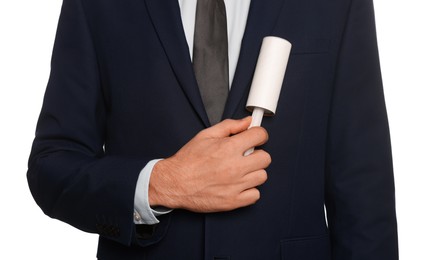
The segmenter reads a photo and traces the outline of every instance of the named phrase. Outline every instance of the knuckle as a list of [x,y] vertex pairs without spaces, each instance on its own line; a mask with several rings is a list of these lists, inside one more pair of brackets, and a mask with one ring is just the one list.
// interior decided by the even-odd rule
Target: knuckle
[[238,153],[242,147],[244,140],[239,138],[227,138],[227,142],[225,147],[224,148],[227,154],[229,153],[233,155]]
[[223,141],[223,145],[224,147],[222,148],[227,149],[233,149],[238,145],[238,141],[235,140],[237,139],[231,138],[225,138]]
[[237,171],[237,167],[236,167],[231,163],[227,163],[225,167],[226,177],[230,178],[231,180],[231,178],[236,176],[238,174],[236,174],[238,170]]
[[219,163],[214,166],[218,176],[214,176],[217,177],[220,179],[229,179],[233,176],[234,176],[238,169],[234,163],[231,160],[227,159],[223,158],[225,159],[219,161]]

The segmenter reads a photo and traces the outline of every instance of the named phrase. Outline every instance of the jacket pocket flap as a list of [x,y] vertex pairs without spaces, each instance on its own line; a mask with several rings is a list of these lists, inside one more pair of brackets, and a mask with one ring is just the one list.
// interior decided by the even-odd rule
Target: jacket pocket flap
[[304,260],[308,259],[315,260],[331,260],[330,251],[330,244],[329,239],[327,234],[322,236],[307,237],[299,238],[289,239],[281,241],[281,260]]

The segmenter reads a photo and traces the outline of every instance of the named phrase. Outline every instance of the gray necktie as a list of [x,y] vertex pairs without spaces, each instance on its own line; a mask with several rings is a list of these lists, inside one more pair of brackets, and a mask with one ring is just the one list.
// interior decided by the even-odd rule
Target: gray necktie
[[226,14],[224,0],[198,0],[197,2],[193,54],[193,66],[201,95],[210,123],[213,125],[220,121],[223,113],[229,89],[228,66],[228,48],[227,29]]

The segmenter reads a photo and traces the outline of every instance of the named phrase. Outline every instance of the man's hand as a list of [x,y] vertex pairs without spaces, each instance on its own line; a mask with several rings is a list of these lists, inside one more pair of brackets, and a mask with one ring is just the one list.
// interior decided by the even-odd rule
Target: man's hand
[[267,174],[264,169],[271,163],[270,155],[262,150],[257,150],[249,156],[244,156],[244,152],[250,148],[264,144],[268,139],[267,131],[260,127],[254,127],[247,130],[252,118],[249,117],[241,120],[226,120],[200,132],[173,156],[157,163],[154,168],[150,179],[149,190],[149,201],[151,206],[164,206],[170,208],[180,208],[196,212],[213,212],[228,211],[253,204],[260,198],[260,193],[256,187],[264,183],[267,179]]

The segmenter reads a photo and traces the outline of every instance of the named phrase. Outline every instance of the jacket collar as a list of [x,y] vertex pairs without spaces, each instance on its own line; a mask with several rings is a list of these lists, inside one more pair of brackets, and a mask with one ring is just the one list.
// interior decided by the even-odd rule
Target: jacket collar
[[[190,58],[188,45],[186,41],[180,13],[178,1],[174,0],[145,0],[149,14],[172,67],[180,84],[195,110],[206,126],[210,126],[200,95]],[[252,0],[249,11],[248,19],[242,43],[241,50],[236,70],[224,113],[223,118],[228,118],[232,117],[240,104],[241,99],[247,94],[250,86],[263,37],[270,35],[275,25],[283,5],[284,0]]]

